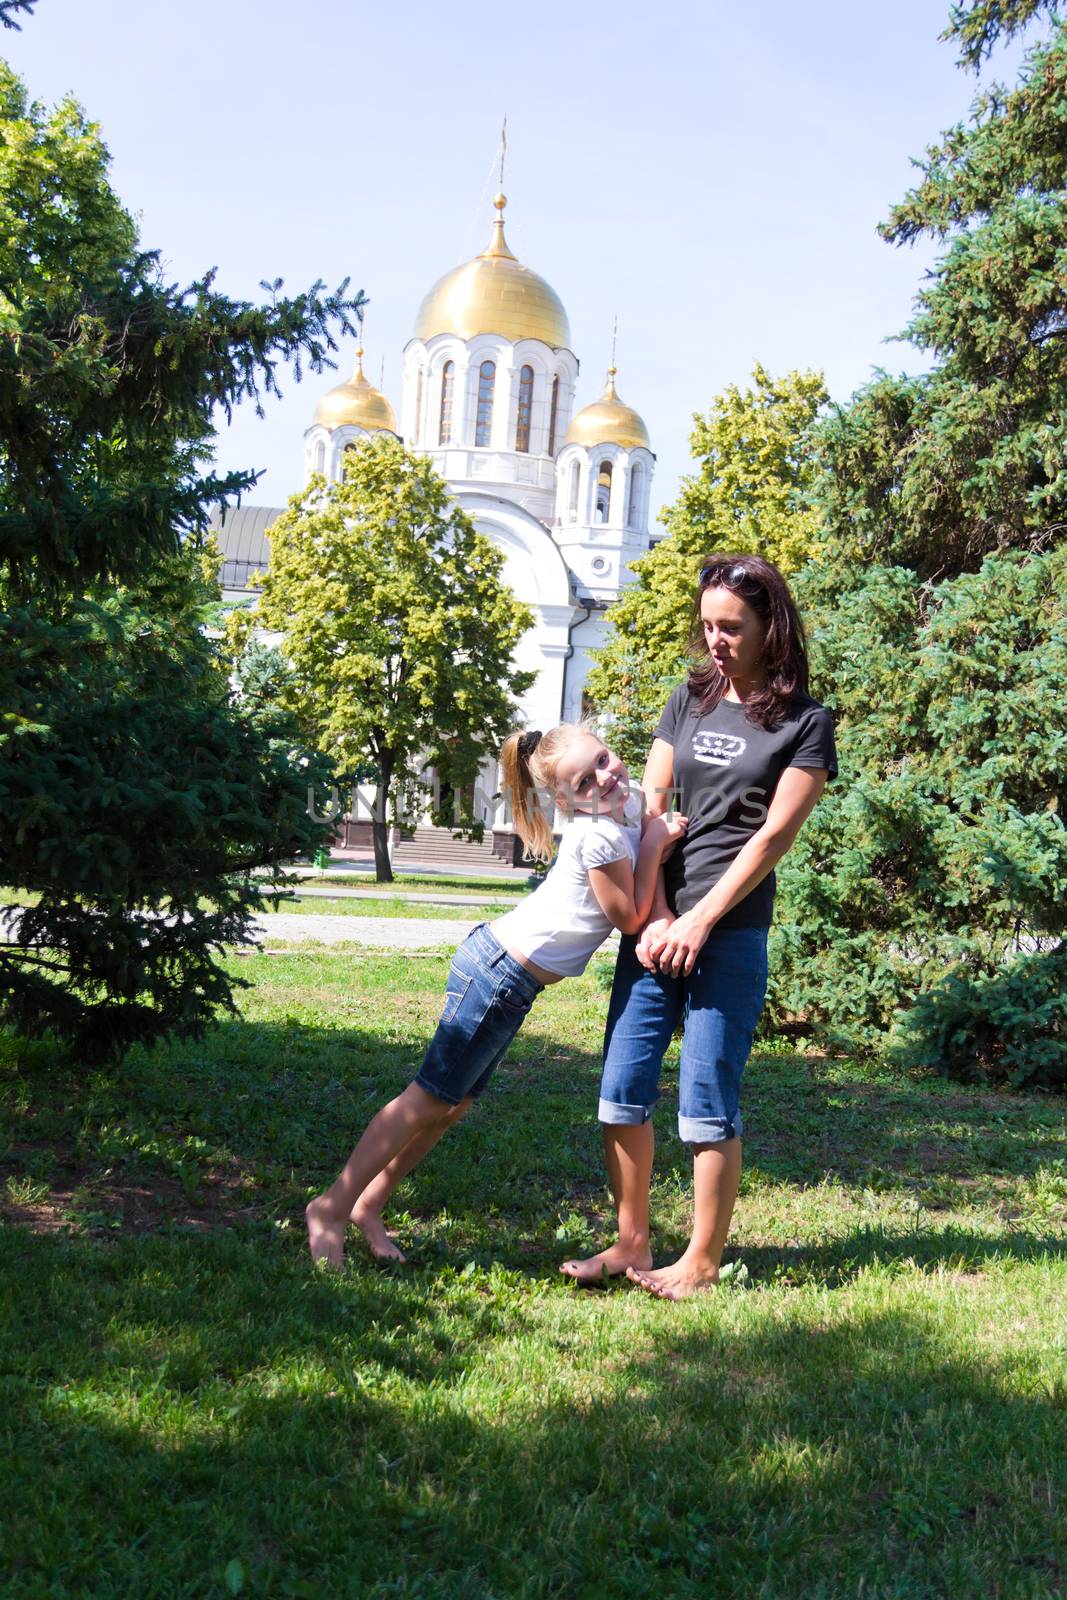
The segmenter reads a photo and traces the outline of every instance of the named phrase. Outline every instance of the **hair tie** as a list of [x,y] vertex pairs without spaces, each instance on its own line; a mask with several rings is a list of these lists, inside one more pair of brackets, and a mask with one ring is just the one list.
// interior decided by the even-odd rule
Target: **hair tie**
[[541,739],[542,735],[540,730],[534,730],[522,734],[518,743],[519,754],[528,761],[536,749]]

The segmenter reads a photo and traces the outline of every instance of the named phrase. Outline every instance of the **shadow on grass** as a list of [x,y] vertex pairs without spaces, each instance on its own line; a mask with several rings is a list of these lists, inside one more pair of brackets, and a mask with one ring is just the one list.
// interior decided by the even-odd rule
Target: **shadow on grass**
[[959,1305],[869,1293],[835,1316],[794,1304],[763,1315],[759,1296],[732,1297],[685,1314],[638,1298],[535,1297],[514,1276],[468,1282],[311,1274],[290,1255],[222,1234],[192,1242],[129,1239],[110,1249],[0,1232],[6,1301],[3,1441],[8,1462],[20,1465],[4,1494],[6,1600],[116,1595],[219,1596],[238,1590],[256,1595],[467,1600],[559,1596],[608,1600],[630,1593],[694,1600],[711,1592],[785,1600],[839,1597],[1051,1596],[1066,1572],[1054,1497],[1062,1484],[1062,1392],[1032,1353],[975,1333]]
[[[992,1237],[955,1226],[897,1231],[870,1225],[819,1244],[788,1246],[746,1245],[740,1254],[751,1282],[837,1289],[854,1281],[860,1273],[875,1268],[925,1272],[944,1272],[964,1278],[980,1273],[996,1263],[1067,1260],[1067,1242],[1063,1238],[1019,1231],[1008,1236]],[[729,1261],[740,1253],[727,1248],[725,1259]]]
[[757,1053],[746,1070],[747,1158],[770,1176],[806,1184],[828,1174],[850,1184],[897,1177],[928,1187],[938,1180],[967,1182],[980,1175],[1030,1176],[1063,1155],[1067,1102],[1051,1095],[963,1087],[940,1078],[896,1076],[883,1068],[868,1069],[847,1061],[813,1057],[760,1057]]
[[[399,1019],[394,995],[382,999],[390,1019],[373,1028],[323,1026],[299,1013],[276,1021],[226,1021],[201,1043],[133,1054],[121,1071],[86,1077],[37,1055],[4,1085],[5,1171],[38,1178],[61,1198],[83,1189],[79,1226],[88,1231],[149,1231],[162,1225],[205,1228],[300,1217],[304,1196],[331,1178],[373,1112],[410,1080],[426,1038],[425,1018]],[[829,1176],[857,1189],[899,1187],[913,1194],[924,1226],[866,1227],[812,1249],[745,1246],[745,1261],[754,1277],[841,1283],[872,1261],[913,1259],[924,1266],[1063,1248],[1039,1237],[1039,1227],[992,1240],[939,1223],[929,1204],[949,1193],[992,1201],[1002,1186],[1036,1174],[1062,1151],[1062,1109],[1047,1097],[961,1091],[953,1086],[867,1075],[840,1062],[756,1056],[748,1070],[746,1160],[749,1182],[818,1185]],[[581,1243],[555,1237],[562,1213],[586,1219],[590,1242],[608,1213],[599,1132],[593,1119],[600,1059],[564,1033],[568,1014],[552,995],[509,1052],[487,1095],[397,1194],[427,1263],[455,1256],[549,1272]],[[661,1194],[688,1192],[691,1155],[672,1134],[674,1074],[665,1072],[655,1179]],[[439,962],[414,977],[436,1006]],[[668,1256],[683,1239],[676,1229],[660,1235],[661,1255]]]

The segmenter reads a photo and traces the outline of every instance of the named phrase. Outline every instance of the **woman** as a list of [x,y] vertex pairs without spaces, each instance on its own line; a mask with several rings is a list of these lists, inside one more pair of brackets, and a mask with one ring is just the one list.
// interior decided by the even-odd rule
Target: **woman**
[[[643,934],[622,939],[609,1008],[600,1107],[607,1167],[619,1218],[619,1240],[590,1259],[565,1262],[560,1270],[586,1284],[624,1273],[639,1287],[667,1299],[680,1299],[716,1283],[741,1171],[740,1082],[765,995],[767,938],[774,896],[774,866],[788,850],[837,767],[830,713],[808,696],[808,666],[803,626],[785,580],[773,564],[756,556],[711,557],[701,569],[691,637],[693,664],[688,680],[671,695],[658,726],[642,780],[649,812],[661,816],[677,794],[689,829],[664,867],[662,884]],[[679,1093],[679,1135],[694,1151],[694,1226],[689,1246],[677,1262],[653,1272],[649,1244],[649,1190],[654,1144],[651,1119],[663,1055],[680,1019],[684,1024]]]

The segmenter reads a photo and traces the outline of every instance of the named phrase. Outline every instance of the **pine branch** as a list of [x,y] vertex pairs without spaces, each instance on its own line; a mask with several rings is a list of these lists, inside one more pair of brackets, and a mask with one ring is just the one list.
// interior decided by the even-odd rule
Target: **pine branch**
[[38,0],[0,0],[0,23],[5,28],[21,31],[21,24],[17,19],[17,13],[31,14]]
[[960,45],[959,65],[977,72],[999,42],[1008,42],[1024,29],[1034,16],[1042,12],[1052,13],[1057,0],[970,0],[970,4],[956,4],[951,8],[949,28],[940,36],[946,40],[957,40]]

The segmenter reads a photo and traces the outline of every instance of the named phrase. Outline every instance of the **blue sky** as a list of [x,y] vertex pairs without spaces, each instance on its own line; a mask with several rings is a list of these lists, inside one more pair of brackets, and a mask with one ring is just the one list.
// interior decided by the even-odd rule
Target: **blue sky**
[[[288,289],[349,278],[368,293],[366,372],[399,403],[400,354],[425,289],[488,242],[500,119],[508,113],[508,238],[517,256],[548,279],[566,304],[580,366],[578,404],[600,394],[617,311],[619,394],[644,414],[658,458],[654,506],[671,499],[688,464],[690,418],[727,382],[743,383],[757,359],[776,374],[794,366],[822,368],[835,398],[844,399],[879,366],[919,370],[920,357],[885,338],[903,327],[930,250],[890,248],[875,227],[917,177],[909,161],[966,112],[977,86],[938,39],[949,7],[939,1],[771,0],[746,8],[710,0],[652,7],[626,0],[508,6],[471,3],[366,7],[334,0],[299,7],[279,0],[184,0],[181,5],[118,0],[39,0],[37,13],[0,43],[36,98],[51,102],[70,90],[100,122],[114,158],[114,184],[177,280],[216,266],[226,292],[255,298],[260,280],[283,276]],[[278,505],[301,484],[302,438],[319,394],[339,377],[290,378],[262,421],[245,405],[219,437],[219,464],[267,469],[252,500]],[[1013,76],[1016,52],[993,62],[994,73]],[[339,357],[347,377],[353,343]]]

